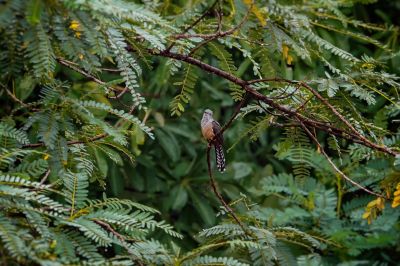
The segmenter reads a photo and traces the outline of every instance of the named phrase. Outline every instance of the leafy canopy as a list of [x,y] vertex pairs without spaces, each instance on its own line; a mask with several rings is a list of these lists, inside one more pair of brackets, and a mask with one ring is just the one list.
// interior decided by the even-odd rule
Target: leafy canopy
[[[398,26],[389,24],[396,19],[396,4],[354,0],[338,1],[257,1],[243,0],[217,1],[28,0],[0,1],[0,90],[2,107],[0,115],[0,249],[3,264],[11,265],[322,265],[331,264],[354,265],[361,264],[388,265],[398,262],[400,193],[398,120],[399,110],[399,63]],[[224,127],[228,166],[227,173],[207,176],[206,143],[200,140],[199,125],[202,111],[210,107]],[[215,191],[208,189],[210,178]]]

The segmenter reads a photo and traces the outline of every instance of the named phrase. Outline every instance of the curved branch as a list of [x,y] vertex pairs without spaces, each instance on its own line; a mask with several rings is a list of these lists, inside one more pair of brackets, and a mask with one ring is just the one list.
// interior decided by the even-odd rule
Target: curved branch
[[304,124],[300,121],[299,122],[300,124],[303,129],[306,133],[313,141],[317,146],[321,152],[335,171],[344,179],[351,183],[353,185],[370,194],[378,197],[387,198],[386,196],[376,193],[366,188],[360,184],[356,182],[350,178],[339,169],[326,153],[324,149],[317,139]]
[[[181,61],[194,65],[208,72],[221,77],[242,87],[248,94],[248,95],[269,105],[276,110],[285,114],[289,117],[298,119],[306,125],[314,127],[334,135],[344,138],[390,155],[394,156],[398,153],[387,147],[376,144],[372,142],[358,132],[328,101],[306,83],[297,81],[278,78],[274,78],[246,81],[216,67],[210,65],[190,56],[176,53],[172,53],[168,51],[164,51],[158,52],[150,51],[153,55],[166,57]],[[251,84],[264,81],[275,81],[286,82],[292,84],[299,84],[308,89],[331,110],[341,120],[349,127],[350,131],[338,128],[326,123],[309,118],[297,112],[298,111],[285,106],[278,103],[272,99],[254,89]]]
[[335,107],[329,103],[329,101],[320,94],[314,89],[303,81],[299,81],[291,80],[280,78],[267,78],[269,79],[264,79],[252,80],[247,83],[250,84],[261,82],[271,82],[269,81],[283,82],[291,84],[296,84],[302,86],[308,90],[319,100],[332,111],[332,113],[342,121],[351,131],[354,134],[364,143],[368,146],[377,150],[379,150],[389,154],[395,156],[397,153],[390,149],[384,146],[379,145],[372,142],[356,130],[353,126]]

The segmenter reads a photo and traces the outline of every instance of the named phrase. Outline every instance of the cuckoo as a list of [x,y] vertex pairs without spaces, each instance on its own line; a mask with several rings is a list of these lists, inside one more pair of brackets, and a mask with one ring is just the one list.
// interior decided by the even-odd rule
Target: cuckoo
[[219,123],[213,119],[213,112],[207,108],[204,112],[201,122],[201,127],[202,133],[204,137],[210,144],[214,145],[216,157],[216,163],[217,167],[220,172],[225,172],[225,158],[223,148],[223,137],[221,133],[221,127]]

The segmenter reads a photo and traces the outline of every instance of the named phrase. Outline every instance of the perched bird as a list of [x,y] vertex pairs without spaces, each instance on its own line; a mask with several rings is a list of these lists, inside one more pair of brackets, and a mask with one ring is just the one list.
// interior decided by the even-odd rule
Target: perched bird
[[223,137],[221,133],[220,135],[221,127],[219,123],[213,119],[213,112],[209,109],[205,109],[201,122],[201,128],[203,136],[208,142],[214,145],[216,156],[216,163],[217,167],[220,172],[225,172],[225,158],[223,148]]

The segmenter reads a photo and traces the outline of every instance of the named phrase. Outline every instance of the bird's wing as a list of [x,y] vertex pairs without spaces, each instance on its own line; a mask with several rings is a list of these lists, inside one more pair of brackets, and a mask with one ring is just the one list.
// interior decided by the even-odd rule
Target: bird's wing
[[212,123],[212,128],[215,135],[216,135],[215,140],[216,141],[220,144],[223,144],[223,138],[222,134],[219,134],[220,130],[221,132],[221,127],[219,123],[217,121],[213,120]]

